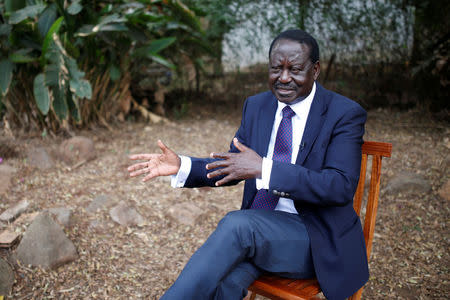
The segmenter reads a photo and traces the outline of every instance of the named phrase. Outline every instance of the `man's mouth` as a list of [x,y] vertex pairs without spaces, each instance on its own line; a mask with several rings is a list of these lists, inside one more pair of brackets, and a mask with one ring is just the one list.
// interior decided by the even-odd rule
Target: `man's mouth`
[[280,87],[276,89],[279,94],[282,95],[286,95],[290,94],[295,90],[288,88],[282,88]]

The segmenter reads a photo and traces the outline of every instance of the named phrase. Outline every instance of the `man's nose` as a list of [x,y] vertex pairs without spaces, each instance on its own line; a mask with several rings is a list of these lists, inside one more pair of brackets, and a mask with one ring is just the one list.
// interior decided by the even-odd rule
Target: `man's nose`
[[282,83],[287,83],[291,81],[291,78],[288,70],[284,69],[286,70],[283,70],[279,78],[279,81]]

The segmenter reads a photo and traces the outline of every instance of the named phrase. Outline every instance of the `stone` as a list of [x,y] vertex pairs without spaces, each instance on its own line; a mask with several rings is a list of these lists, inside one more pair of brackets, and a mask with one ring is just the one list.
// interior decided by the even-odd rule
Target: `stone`
[[11,248],[18,240],[20,236],[20,234],[16,232],[10,231],[8,228],[0,233],[0,248]]
[[54,207],[56,208],[51,208],[47,210],[57,219],[55,220],[65,227],[69,227],[71,223],[72,214],[72,210],[70,208],[58,207]]
[[48,212],[43,212],[37,216],[27,229],[17,249],[17,258],[22,264],[27,265],[40,266],[44,268],[50,268],[54,269],[66,263],[73,261],[78,258],[78,254],[74,245],[67,237],[62,229],[52,218]]
[[4,260],[0,258],[0,299],[2,295],[3,296],[6,296],[10,294],[15,278],[14,279],[14,274],[13,270],[9,264]]
[[72,164],[79,163],[84,161],[88,161],[95,158],[96,154],[94,144],[92,140],[86,137],[76,136],[62,142],[59,148],[59,154],[62,160],[68,164]]
[[438,192],[439,196],[448,201],[450,201],[450,180],[446,180],[448,181],[443,185],[441,187]]
[[423,176],[415,173],[409,172],[400,172],[395,177],[391,179],[386,187],[385,191],[392,194],[396,194],[400,193],[407,194],[416,194],[427,193],[431,191],[431,185],[429,181]]
[[0,166],[0,195],[4,194],[7,192],[11,185],[12,178],[14,174],[17,170],[13,167],[8,165],[9,164],[2,163]]
[[199,217],[203,212],[203,210],[191,203],[180,203],[170,207],[168,211],[169,215],[178,222],[185,225],[190,225],[190,226],[194,225],[197,220]]
[[14,220],[13,224],[17,229],[17,227],[30,224],[40,212],[36,211],[35,212],[22,214],[16,219]]
[[29,202],[26,200],[22,200],[14,206],[4,211],[0,216],[0,221],[9,222],[13,221],[15,219],[29,207]]
[[29,165],[30,165],[39,169],[44,170],[50,169],[54,167],[55,164],[52,158],[50,157],[45,148],[41,147],[36,147],[38,148],[33,148],[29,150],[27,156]]
[[94,213],[98,211],[99,210],[112,206],[113,203],[112,202],[109,196],[105,195],[97,195],[91,202],[86,209],[86,211],[90,213]]
[[144,219],[134,208],[129,206],[123,201],[121,201],[117,206],[113,207],[110,211],[110,215],[113,221],[121,225],[126,226],[132,226],[136,225],[140,226],[145,224]]

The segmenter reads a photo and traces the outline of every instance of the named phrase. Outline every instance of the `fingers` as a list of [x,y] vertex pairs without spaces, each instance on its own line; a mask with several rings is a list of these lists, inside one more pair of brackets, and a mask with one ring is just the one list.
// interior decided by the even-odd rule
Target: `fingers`
[[230,163],[228,160],[220,160],[218,161],[217,161],[210,163],[206,165],[206,169],[209,170],[214,169],[220,167],[225,167],[231,164]]
[[229,175],[227,176],[226,176],[220,180],[215,183],[216,186],[221,186],[235,179],[230,175]]
[[144,168],[148,167],[148,162],[141,162],[143,163],[138,163],[130,166],[126,169],[130,172]]
[[244,144],[240,143],[236,137],[233,138],[233,143],[236,148],[241,152],[242,152],[248,149]]
[[219,169],[214,171],[207,174],[207,178],[214,178],[214,177],[226,174],[229,174],[230,173],[227,168],[221,168],[223,169]]
[[148,167],[144,167],[146,168],[143,168],[137,171],[129,173],[130,177],[135,177],[149,172],[152,170]]
[[158,173],[155,169],[151,169],[149,172],[149,174],[145,176],[142,180],[142,182],[145,182],[156,177],[160,176],[159,171]]
[[167,152],[165,151],[169,150],[167,146],[160,140],[158,140],[157,143],[160,149],[164,152]]
[[217,158],[228,159],[234,154],[232,153],[227,152],[223,152],[221,153],[211,153],[210,156],[212,158]]

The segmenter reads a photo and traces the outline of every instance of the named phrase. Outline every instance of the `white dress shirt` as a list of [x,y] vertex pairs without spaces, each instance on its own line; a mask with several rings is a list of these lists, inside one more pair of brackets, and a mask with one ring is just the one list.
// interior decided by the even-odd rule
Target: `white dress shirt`
[[[290,105],[291,109],[295,112],[295,116],[292,117],[292,127],[293,131],[291,163],[295,164],[297,158],[307,119],[316,89],[316,84],[314,83],[310,94],[303,100],[297,103]],[[262,177],[256,179],[256,189],[269,189],[272,166],[273,161],[272,160],[276,137],[278,128],[282,119],[282,109],[287,105],[279,101],[268,147],[267,156],[263,158],[262,169]],[[183,187],[191,169],[191,161],[189,157],[184,156],[180,156],[181,160],[181,164],[179,172],[171,177],[171,187]],[[278,210],[298,214],[292,199],[280,197],[279,201],[274,210]]]

